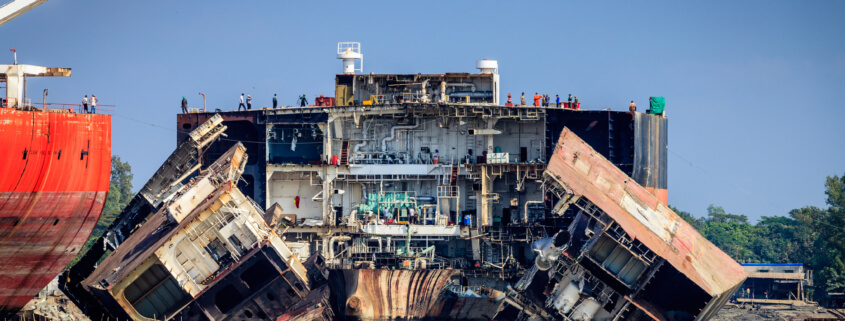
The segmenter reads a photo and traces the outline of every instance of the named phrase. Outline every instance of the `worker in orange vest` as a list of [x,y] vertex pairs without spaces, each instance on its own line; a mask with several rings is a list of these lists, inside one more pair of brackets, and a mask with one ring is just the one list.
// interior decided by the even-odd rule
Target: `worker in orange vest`
[[534,99],[534,106],[540,106],[540,99],[544,96],[542,96],[535,92]]

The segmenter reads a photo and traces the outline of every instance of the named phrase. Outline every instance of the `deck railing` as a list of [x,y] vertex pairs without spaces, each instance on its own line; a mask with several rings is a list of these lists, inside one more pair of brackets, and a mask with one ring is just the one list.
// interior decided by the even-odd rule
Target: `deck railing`
[[[77,113],[86,113],[82,105],[80,104],[51,103],[30,103],[31,107],[37,107],[42,109],[59,110],[64,110]],[[109,114],[114,111],[115,105],[102,105],[98,104],[95,111],[92,106],[88,104],[88,113],[105,114]]]

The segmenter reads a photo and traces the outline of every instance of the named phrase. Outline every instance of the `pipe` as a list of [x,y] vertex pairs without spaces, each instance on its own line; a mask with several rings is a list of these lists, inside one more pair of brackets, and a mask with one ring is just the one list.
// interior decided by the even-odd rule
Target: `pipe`
[[455,91],[451,93],[450,94],[450,98],[462,98],[468,96],[472,98],[491,98],[493,97],[493,93],[489,91],[477,92],[468,92],[464,91],[458,92],[459,91]]
[[362,125],[363,129],[364,127],[363,134],[363,138],[361,143],[355,145],[353,149],[353,154],[357,155],[358,157],[360,153],[359,149],[367,145],[367,135],[368,129],[366,125],[367,125],[367,120],[363,120]]
[[476,91],[476,85],[472,83],[447,83],[446,86],[449,87],[471,87],[471,91],[474,92]]
[[428,102],[428,97],[426,91],[426,87],[428,84],[429,80],[427,79],[423,81],[421,87],[421,98],[424,102]]
[[332,260],[333,259],[335,258],[334,247],[336,242],[341,241],[347,241],[351,240],[351,236],[335,236],[330,238],[329,243],[329,256]]
[[374,240],[378,241],[379,245],[379,253],[383,253],[384,252],[383,250],[382,239],[379,237],[372,237],[368,240]]
[[527,201],[524,206],[524,214],[523,212],[524,219],[524,223],[528,223],[529,220],[528,215],[528,210],[529,204],[543,204],[543,201]]
[[414,129],[418,128],[421,124],[420,120],[418,117],[416,120],[416,124],[414,125],[398,126],[393,126],[391,129],[391,135],[382,139],[381,148],[382,146],[382,152],[386,152],[386,147],[387,141],[389,141],[395,139],[397,129],[401,130],[406,129]]
[[361,184],[362,194],[362,204],[368,204],[368,189],[365,182]]
[[433,202],[436,200],[435,197],[431,196],[418,196],[414,197],[415,200],[421,202]]

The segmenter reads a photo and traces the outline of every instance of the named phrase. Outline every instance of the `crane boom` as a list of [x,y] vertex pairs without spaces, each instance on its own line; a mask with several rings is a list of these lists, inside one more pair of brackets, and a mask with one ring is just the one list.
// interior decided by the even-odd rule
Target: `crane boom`
[[13,1],[3,4],[0,8],[0,26],[1,26],[17,17],[42,4],[48,0],[11,0]]

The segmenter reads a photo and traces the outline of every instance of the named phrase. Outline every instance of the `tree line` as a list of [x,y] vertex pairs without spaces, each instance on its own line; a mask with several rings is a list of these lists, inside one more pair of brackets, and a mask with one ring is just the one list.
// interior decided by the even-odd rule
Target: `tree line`
[[845,292],[845,176],[828,176],[825,182],[826,208],[807,206],[792,210],[785,216],[765,216],[753,224],[743,215],[729,213],[720,206],[710,205],[707,210],[707,215],[700,218],[670,206],[673,210],[694,227],[706,238],[737,261],[744,263],[803,263],[806,268],[814,270],[815,298],[819,299],[829,292]]

